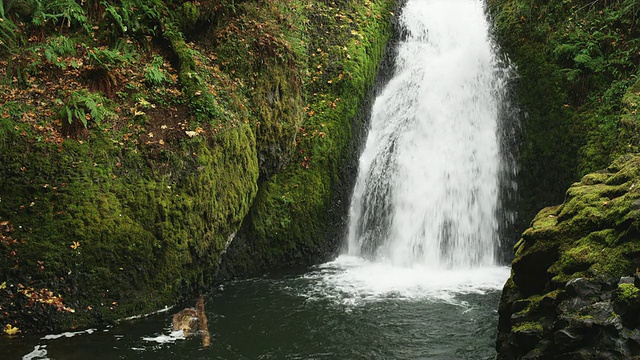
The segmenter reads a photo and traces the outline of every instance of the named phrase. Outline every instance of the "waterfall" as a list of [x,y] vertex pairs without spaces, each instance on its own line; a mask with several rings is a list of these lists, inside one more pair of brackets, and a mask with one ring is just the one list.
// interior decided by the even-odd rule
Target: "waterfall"
[[375,101],[371,114],[370,129],[364,151],[360,158],[358,175],[351,202],[347,240],[348,254],[400,266],[418,265],[443,269],[488,266],[494,265],[499,242],[497,216],[501,172],[504,166],[500,156],[499,109],[505,93],[505,77],[489,33],[489,25],[482,0],[408,0],[400,16],[401,37],[397,50],[394,76]]

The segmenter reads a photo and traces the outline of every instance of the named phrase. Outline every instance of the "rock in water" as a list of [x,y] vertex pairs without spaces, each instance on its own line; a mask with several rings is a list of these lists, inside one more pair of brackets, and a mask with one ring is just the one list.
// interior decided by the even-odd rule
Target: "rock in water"
[[200,331],[202,335],[202,343],[204,348],[210,346],[210,334],[208,328],[208,322],[204,307],[204,297],[200,296],[197,301],[195,308],[186,308],[179,312],[173,315],[172,321],[173,331],[177,331],[182,330],[185,337],[193,335],[198,331]]
[[195,332],[198,328],[198,318],[196,309],[192,308],[186,308],[181,311],[173,315],[172,322],[173,327],[173,331],[177,331],[182,330],[185,336],[189,336]]

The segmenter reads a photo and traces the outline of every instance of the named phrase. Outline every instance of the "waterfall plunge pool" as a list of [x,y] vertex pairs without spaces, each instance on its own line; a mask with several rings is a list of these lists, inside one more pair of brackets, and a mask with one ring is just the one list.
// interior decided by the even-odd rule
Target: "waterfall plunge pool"
[[504,267],[446,270],[437,270],[419,266],[404,268],[342,255],[336,260],[301,273],[264,277],[230,283],[221,287],[207,298],[206,310],[211,334],[211,346],[203,350],[199,336],[186,338],[170,331],[172,310],[141,319],[123,322],[113,327],[36,337],[23,337],[0,340],[0,352],[4,359],[66,359],[337,359],[426,359],[441,360],[468,359],[478,360],[495,358],[494,344],[497,326],[497,309],[501,288],[509,274],[509,269]]

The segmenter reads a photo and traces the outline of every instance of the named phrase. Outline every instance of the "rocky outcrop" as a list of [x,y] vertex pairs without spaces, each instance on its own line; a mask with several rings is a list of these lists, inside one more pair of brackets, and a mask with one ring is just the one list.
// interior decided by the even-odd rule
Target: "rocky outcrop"
[[[514,99],[521,110],[519,118],[522,130],[517,157],[519,171],[517,180],[519,192],[517,227],[525,230],[516,245],[511,276],[505,286],[499,310],[500,316],[497,346],[498,359],[628,359],[638,355],[639,349],[635,327],[637,290],[628,277],[633,276],[638,265],[635,261],[640,253],[638,224],[640,201],[639,157],[625,154],[640,151],[638,134],[640,83],[637,79],[640,44],[636,40],[640,31],[637,20],[640,11],[633,0],[584,2],[579,0],[533,2],[524,0],[491,0],[487,2],[495,25],[495,33],[499,43],[517,69],[518,76],[514,83]],[[564,202],[558,206],[547,207],[535,215],[540,208],[562,202],[564,192]],[[570,183],[582,177],[581,181],[574,184],[565,192]],[[593,172],[612,163],[606,170]]]
[[546,208],[540,211],[514,248],[515,252],[511,276],[505,285],[499,309],[498,359],[628,359],[640,356],[640,291],[637,286],[640,282],[633,278],[640,263],[640,155],[627,155],[618,159],[607,169],[586,175],[567,190],[563,205]]

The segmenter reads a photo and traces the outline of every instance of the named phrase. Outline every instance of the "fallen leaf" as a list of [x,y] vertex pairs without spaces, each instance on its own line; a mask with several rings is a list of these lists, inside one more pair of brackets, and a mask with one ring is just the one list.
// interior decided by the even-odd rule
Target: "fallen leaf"
[[13,326],[9,324],[7,324],[4,329],[4,332],[8,335],[14,335],[20,332],[19,328]]

